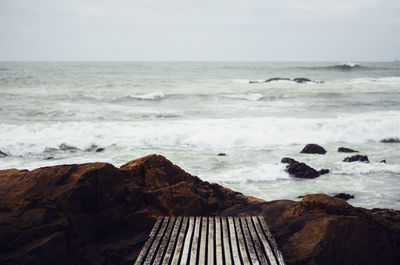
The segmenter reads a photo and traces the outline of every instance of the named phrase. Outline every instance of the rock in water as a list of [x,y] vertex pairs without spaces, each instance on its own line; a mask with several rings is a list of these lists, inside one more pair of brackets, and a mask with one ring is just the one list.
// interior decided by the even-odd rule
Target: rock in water
[[350,194],[344,193],[340,193],[336,194],[333,194],[335,195],[331,197],[341,199],[346,201],[350,199],[354,199],[355,197],[355,196]]
[[369,163],[369,161],[368,156],[360,155],[354,155],[356,156],[347,157],[342,161],[345,162],[358,162],[356,161],[362,162]]
[[338,150],[338,152],[351,153],[358,152],[358,151],[348,148],[343,147],[339,147]]
[[315,170],[315,169],[310,167],[304,163],[301,163],[291,158],[290,158],[284,157],[286,158],[282,158],[281,162],[283,163],[287,163],[286,170],[289,174],[297,178],[315,178],[320,176],[321,175],[329,173],[329,169],[323,169],[319,171]]
[[5,157],[9,156],[8,155],[7,153],[3,152],[0,150],[0,158]]
[[384,143],[400,143],[400,139],[398,138],[386,138],[384,139],[383,139],[379,142]]
[[321,146],[316,144],[307,144],[300,153],[315,154],[326,154],[327,151]]
[[226,154],[224,153],[220,153],[216,156],[226,156]]

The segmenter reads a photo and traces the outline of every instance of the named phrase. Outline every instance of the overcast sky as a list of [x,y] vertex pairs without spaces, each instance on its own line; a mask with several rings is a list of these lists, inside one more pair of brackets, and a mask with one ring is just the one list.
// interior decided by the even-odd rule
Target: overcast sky
[[0,60],[51,60],[160,61],[170,60],[253,61],[274,61],[278,60],[301,61],[320,61],[326,60],[343,61],[396,60],[400,59],[400,0],[139,0],[0,0]]

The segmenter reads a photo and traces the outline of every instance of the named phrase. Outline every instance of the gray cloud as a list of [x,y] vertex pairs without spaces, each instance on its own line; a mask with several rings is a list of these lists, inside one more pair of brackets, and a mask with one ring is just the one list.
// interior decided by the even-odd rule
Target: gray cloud
[[172,0],[168,1],[156,0],[139,1],[117,0],[36,0],[0,0],[0,60],[7,60],[255,60],[391,60],[400,58],[400,2],[396,0],[338,0],[334,1],[322,0],[275,0],[269,1],[251,0],[247,1],[227,0],[212,1],[208,0]]

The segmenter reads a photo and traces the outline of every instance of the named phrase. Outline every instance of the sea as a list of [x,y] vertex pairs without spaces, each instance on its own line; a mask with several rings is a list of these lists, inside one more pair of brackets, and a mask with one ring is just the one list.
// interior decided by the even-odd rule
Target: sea
[[[100,161],[111,163],[117,167],[131,160],[153,153],[161,154],[191,174],[199,176],[203,180],[220,184],[242,193],[270,201],[283,199],[298,200],[300,196],[312,193],[324,193],[330,195],[341,193],[353,194],[355,198],[348,201],[352,205],[369,208],[387,208],[400,209],[400,143],[381,143],[382,138],[400,138],[400,61],[387,62],[0,62],[0,168],[34,169],[47,166]],[[285,172],[285,165],[280,162],[283,157],[290,157],[317,169],[329,169],[330,173],[314,179],[297,179]],[[369,157],[370,163],[355,162],[346,164],[343,159],[354,154],[337,152],[339,147],[352,148]],[[325,155],[299,153],[309,143],[319,144],[328,151]],[[296,82],[294,78],[308,78],[310,82]]]

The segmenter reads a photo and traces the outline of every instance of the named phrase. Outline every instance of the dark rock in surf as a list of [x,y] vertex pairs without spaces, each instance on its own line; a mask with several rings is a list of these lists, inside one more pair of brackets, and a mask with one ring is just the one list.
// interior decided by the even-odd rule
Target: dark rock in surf
[[400,139],[398,138],[386,138],[384,139],[383,139],[379,142],[384,143],[400,143]]
[[306,179],[316,178],[324,174],[330,173],[328,169],[323,169],[319,171],[318,171],[313,168],[312,168],[304,163],[299,162],[291,158],[284,157],[283,159],[282,157],[281,163],[285,163],[289,165],[286,166],[286,172],[287,172],[294,177],[299,178],[308,178]]
[[356,156],[347,157],[342,161],[345,162],[362,162],[369,163],[369,161],[368,156],[360,155],[354,155]]
[[226,154],[224,153],[220,153],[216,156],[226,156]]
[[297,83],[303,83],[310,82],[314,82],[314,81],[307,78],[294,78],[293,81],[295,81]]
[[300,153],[315,154],[326,154],[327,151],[322,147],[316,144],[307,144]]
[[350,199],[354,199],[355,197],[355,196],[350,194],[344,193],[340,193],[336,194],[333,194],[335,195],[331,197],[333,198],[342,199],[342,200],[347,201]]
[[3,152],[0,150],[0,158],[5,157],[9,156],[8,155],[7,153]]
[[97,148],[95,152],[97,153],[102,152],[106,149],[102,148],[98,148],[98,150]]
[[73,153],[79,151],[79,148],[73,147],[75,146],[70,146],[64,143],[63,143],[59,146],[59,150],[64,151],[72,152]]
[[46,157],[45,160],[51,160],[55,158],[51,156],[50,157]]
[[339,147],[338,150],[338,152],[351,153],[358,152],[358,151],[348,148],[343,147]]
[[384,159],[385,160],[381,160],[380,163],[384,163],[388,162]]

